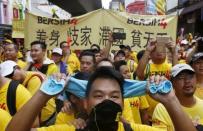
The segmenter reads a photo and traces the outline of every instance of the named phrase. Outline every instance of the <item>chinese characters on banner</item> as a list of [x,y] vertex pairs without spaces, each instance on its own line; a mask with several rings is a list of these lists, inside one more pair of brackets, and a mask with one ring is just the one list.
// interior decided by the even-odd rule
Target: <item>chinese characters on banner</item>
[[26,16],[25,31],[25,39],[26,47],[30,49],[30,43],[36,40],[45,41],[49,49],[52,49],[59,46],[61,42],[67,41],[67,37],[70,37],[70,44],[72,49],[85,49],[89,48],[93,44],[97,44],[103,47],[107,44],[108,40],[108,34],[111,32],[117,32],[126,33],[126,40],[119,40],[113,43],[113,49],[118,49],[118,46],[122,44],[131,46],[133,50],[140,50],[146,47],[149,40],[156,37],[156,35],[169,35],[175,40],[176,38],[177,16],[155,16],[151,15],[147,16],[137,15],[128,14],[123,12],[116,12],[108,10],[100,9],[78,17],[74,17],[68,20],[53,19],[35,15],[28,12]]

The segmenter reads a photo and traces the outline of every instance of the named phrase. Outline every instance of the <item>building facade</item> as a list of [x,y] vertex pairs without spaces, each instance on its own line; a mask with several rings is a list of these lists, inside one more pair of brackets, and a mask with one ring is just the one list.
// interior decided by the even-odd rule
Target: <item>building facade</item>
[[201,0],[178,0],[177,4],[175,5],[173,5],[175,3],[170,2],[168,3],[170,7],[172,5],[172,8],[169,8],[167,12],[167,14],[173,14],[178,15],[178,33],[182,32],[179,30],[184,29],[184,34],[192,33],[194,35],[198,35],[198,34],[202,36],[203,34],[203,29],[202,31],[203,25],[203,1]]
[[203,25],[203,1],[201,0],[179,0],[178,7],[179,10],[178,11],[179,16],[178,29],[183,28],[185,29],[185,33],[192,33],[194,35],[198,35],[198,34],[202,36],[203,34],[203,29],[202,31]]

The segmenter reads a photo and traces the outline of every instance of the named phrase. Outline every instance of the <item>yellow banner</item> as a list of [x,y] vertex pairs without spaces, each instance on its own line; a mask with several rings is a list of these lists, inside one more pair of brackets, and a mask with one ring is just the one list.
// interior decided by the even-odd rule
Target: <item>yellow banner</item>
[[12,33],[12,37],[15,38],[24,38],[24,24],[25,20],[13,20],[12,23],[12,31],[13,29]]
[[126,40],[119,40],[113,43],[112,49],[118,49],[118,46],[122,44],[131,46],[133,50],[137,50],[138,51],[146,47],[147,43],[151,38],[155,38],[157,34],[158,35],[170,35],[175,41],[176,37],[177,21],[177,16],[169,16],[137,15],[130,14],[123,12],[118,12],[100,9],[78,17],[74,17],[68,20],[55,19],[43,17],[28,13],[26,14],[25,27],[25,47],[30,48],[30,44],[32,41],[39,40],[45,41],[49,49],[52,49],[59,46],[61,42],[67,41],[70,41],[71,49],[88,49],[93,44],[97,44],[102,47],[106,45],[108,41],[108,36],[109,32],[119,32],[126,33]]

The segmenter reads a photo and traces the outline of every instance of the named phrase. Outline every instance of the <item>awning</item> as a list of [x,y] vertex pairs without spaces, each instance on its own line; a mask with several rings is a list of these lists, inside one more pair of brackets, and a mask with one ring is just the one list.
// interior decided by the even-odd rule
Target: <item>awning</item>
[[78,16],[84,14],[88,12],[102,8],[102,4],[101,0],[50,0],[48,1],[58,6],[68,12],[73,16]]
[[179,10],[179,15],[183,15],[194,11],[198,9],[203,8],[203,1],[199,1],[201,2],[198,2],[188,7],[183,8]]

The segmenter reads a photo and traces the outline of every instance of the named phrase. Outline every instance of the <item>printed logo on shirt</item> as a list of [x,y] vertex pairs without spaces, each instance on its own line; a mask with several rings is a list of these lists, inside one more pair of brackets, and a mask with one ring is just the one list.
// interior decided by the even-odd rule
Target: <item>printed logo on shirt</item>
[[149,73],[149,76],[155,75],[159,75],[164,76],[168,79],[170,79],[170,71],[153,71]]
[[132,101],[130,102],[130,106],[136,108],[134,107],[139,108],[140,107],[140,103],[137,99],[136,101]]

